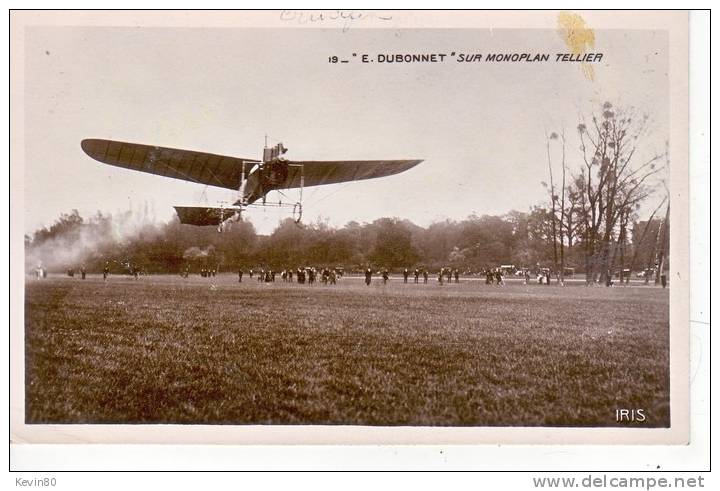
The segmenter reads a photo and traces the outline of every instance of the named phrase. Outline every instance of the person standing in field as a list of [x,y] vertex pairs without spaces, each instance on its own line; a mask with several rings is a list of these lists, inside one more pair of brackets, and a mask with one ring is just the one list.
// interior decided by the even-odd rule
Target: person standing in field
[[106,261],[106,263],[103,269],[103,280],[106,281],[109,274],[109,265]]
[[389,278],[389,274],[387,269],[384,269],[382,272],[383,284],[387,284],[387,282]]
[[406,283],[408,282],[409,272],[407,268],[405,268],[403,272],[404,283]]
[[81,279],[85,280],[86,278],[86,271],[84,265],[80,268],[81,275]]
[[419,276],[420,274],[419,269],[416,268],[414,271],[414,283],[417,284],[419,283]]
[[243,274],[243,270],[241,269],[239,269],[238,273],[239,283],[242,283]]
[[456,267],[454,270],[454,273],[455,283],[459,283],[459,271]]
[[372,272],[370,268],[367,268],[366,272],[365,270],[365,282],[368,287],[371,283],[372,276]]
[[441,287],[443,284],[444,270],[442,267],[439,271],[438,276],[438,282]]
[[428,273],[427,269],[423,269],[423,276],[424,284],[427,284],[428,282],[429,273]]

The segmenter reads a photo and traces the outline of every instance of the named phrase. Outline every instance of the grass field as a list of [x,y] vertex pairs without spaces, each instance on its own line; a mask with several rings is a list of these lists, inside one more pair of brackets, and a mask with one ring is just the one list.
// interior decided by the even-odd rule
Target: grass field
[[377,279],[367,288],[360,279],[345,278],[336,286],[259,283],[227,274],[212,278],[165,276],[108,279],[54,277],[26,282],[26,423],[360,424],[365,425],[581,426],[625,426],[615,421],[616,408],[644,409],[648,420],[635,426],[664,427],[669,425],[668,291],[652,287],[569,287],[511,284],[501,288],[473,280],[440,287],[433,279],[428,285],[405,284],[395,280],[384,286]]

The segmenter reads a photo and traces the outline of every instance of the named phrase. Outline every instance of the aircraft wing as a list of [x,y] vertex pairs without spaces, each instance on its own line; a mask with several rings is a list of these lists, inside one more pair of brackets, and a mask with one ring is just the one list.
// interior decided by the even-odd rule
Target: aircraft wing
[[236,190],[239,186],[243,162],[254,163],[259,160],[231,157],[207,153],[101,139],[86,139],[81,142],[81,147],[90,157],[103,163],[129,169],[182,180]]
[[289,161],[287,178],[281,183],[274,184],[271,188],[263,185],[261,172],[255,172],[249,176],[244,199],[251,203],[259,199],[272,189],[283,189],[322,185],[382,177],[400,173],[418,165],[423,160],[374,160],[370,161]]
[[381,177],[397,174],[405,171],[419,164],[423,160],[375,160],[373,161],[292,161],[289,169],[288,178],[284,187],[289,188],[296,188],[301,186],[301,169],[298,165],[302,165],[302,173],[304,177],[304,186],[311,186],[337,183]]

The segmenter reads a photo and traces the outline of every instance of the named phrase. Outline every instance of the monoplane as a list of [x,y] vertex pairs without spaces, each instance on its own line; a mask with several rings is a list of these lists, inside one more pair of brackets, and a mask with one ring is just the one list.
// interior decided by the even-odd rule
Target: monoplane
[[[265,143],[262,160],[226,156],[194,151],[101,139],[86,139],[81,142],[82,150],[89,156],[102,163],[148,173],[237,191],[237,198],[228,205],[220,204],[213,206],[174,206],[181,223],[200,226],[216,225],[221,232],[228,222],[240,220],[244,211],[252,206],[271,206],[291,208],[294,220],[299,224],[302,217],[302,190],[307,187],[390,176],[407,170],[419,164],[423,160],[367,160],[345,161],[293,161],[282,156],[288,151],[281,142],[269,148]],[[300,192],[297,200],[271,202],[266,199],[269,192],[296,189]]]

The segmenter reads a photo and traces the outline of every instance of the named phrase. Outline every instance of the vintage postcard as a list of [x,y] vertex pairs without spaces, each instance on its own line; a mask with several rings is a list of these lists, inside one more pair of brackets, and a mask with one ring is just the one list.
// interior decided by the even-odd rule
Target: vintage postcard
[[535,12],[279,11],[257,12],[16,11],[11,13],[11,269],[11,438],[14,443],[213,443],[222,444],[469,443],[681,444],[688,442],[688,25],[686,12],[540,11]]

